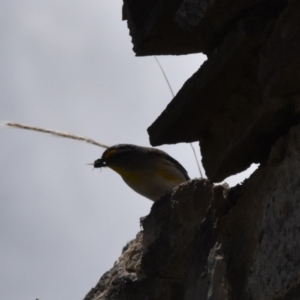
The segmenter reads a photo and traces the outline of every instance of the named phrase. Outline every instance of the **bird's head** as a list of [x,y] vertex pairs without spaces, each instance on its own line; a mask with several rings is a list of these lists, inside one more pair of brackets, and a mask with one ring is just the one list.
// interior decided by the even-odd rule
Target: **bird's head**
[[137,154],[136,152],[137,146],[128,144],[121,144],[110,147],[102,154],[102,157],[94,161],[94,168],[97,168],[108,167],[112,169],[121,174],[124,171],[130,167],[131,167],[132,162]]

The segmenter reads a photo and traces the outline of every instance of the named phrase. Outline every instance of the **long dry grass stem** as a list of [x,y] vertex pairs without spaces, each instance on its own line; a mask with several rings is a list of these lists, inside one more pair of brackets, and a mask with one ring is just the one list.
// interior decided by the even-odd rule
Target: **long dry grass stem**
[[[168,79],[165,73],[163,68],[158,59],[155,55],[154,57],[164,77],[166,82],[173,97],[174,99],[175,95],[174,92]],[[189,143],[194,155],[200,175],[201,178],[204,178],[200,166],[195,150],[192,144],[193,143]]]
[[68,138],[81,141],[94,145],[95,145],[106,149],[110,147],[102,143],[100,143],[92,139],[77,135],[59,131],[41,128],[39,127],[31,126],[13,122],[6,122],[5,125],[7,126],[28,130],[51,134],[52,135],[61,137]]

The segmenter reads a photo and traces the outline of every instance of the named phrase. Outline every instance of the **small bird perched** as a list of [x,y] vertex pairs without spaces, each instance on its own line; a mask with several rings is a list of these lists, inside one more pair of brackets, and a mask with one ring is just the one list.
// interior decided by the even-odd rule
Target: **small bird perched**
[[126,144],[121,144],[110,147],[103,153],[102,157],[94,162],[94,167],[97,168],[108,167],[117,172],[132,189],[143,196],[153,201],[160,199],[164,194],[171,191],[175,187],[181,183],[190,179],[187,172],[180,163],[163,151],[158,149]]

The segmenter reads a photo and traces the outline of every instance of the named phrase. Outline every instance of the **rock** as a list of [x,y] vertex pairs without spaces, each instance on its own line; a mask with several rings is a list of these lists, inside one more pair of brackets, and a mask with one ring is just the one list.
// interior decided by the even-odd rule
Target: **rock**
[[151,144],[155,145],[185,142],[200,141],[203,164],[208,178],[214,182],[219,182],[230,176],[242,171],[249,167],[253,163],[260,163],[267,159],[271,148],[279,137],[287,132],[289,128],[299,122],[299,115],[298,104],[299,94],[298,90],[300,78],[299,72],[300,64],[299,54],[300,44],[300,20],[298,16],[300,12],[300,3],[296,1],[290,1],[287,7],[278,6],[278,10],[268,8],[250,12],[238,21],[235,29],[230,31],[224,39],[223,43],[185,84],[172,101],[158,118],[148,129]]
[[300,227],[299,223],[300,209],[300,125],[291,129],[288,135],[282,137],[272,149],[269,160],[241,185],[229,190],[226,186],[212,186],[207,180],[193,180],[179,186],[171,195],[167,195],[154,204],[149,215],[141,222],[144,228],[128,246],[111,270],[105,274],[84,300],[155,299],[173,300],[180,299],[190,300],[199,299],[215,300],[244,299],[268,300],[275,299],[300,299]]
[[[152,144],[199,141],[208,180],[191,180],[182,184],[153,204],[150,214],[141,220],[143,230],[137,234],[136,238],[125,246],[122,254],[111,270],[105,273],[97,284],[86,296],[85,300],[251,300],[300,300],[300,175],[300,107],[299,103],[300,61],[300,2],[296,0],[206,0],[151,0],[144,2],[124,0],[123,14],[127,19],[137,55],[162,54],[178,54],[202,51],[208,54],[208,59],[194,75],[190,78],[161,115],[148,129]],[[231,188],[225,184],[217,186],[213,184],[248,167],[253,162],[261,163],[259,168],[243,183]]]
[[198,0],[149,0],[141,2],[134,0],[123,0],[123,20],[127,20],[129,31],[132,38],[133,50],[137,56],[154,55],[178,55],[201,52],[210,55],[220,44],[229,31],[234,27],[241,16],[246,15],[253,9],[266,6],[272,9],[277,6],[280,1],[256,0],[208,0],[204,1]]
[[[194,180],[187,183],[184,183],[174,190],[173,195],[167,195],[154,204],[149,215],[142,222],[143,230],[138,234],[135,240],[130,242],[126,249],[110,271],[104,274],[96,286],[86,295],[85,300],[124,299],[183,299],[186,287],[191,294],[200,288],[205,290],[209,287],[205,275],[206,271],[205,266],[202,262],[206,261],[211,247],[215,241],[212,231],[212,215],[206,211],[211,211],[210,206],[214,187],[205,180]],[[194,278],[199,281],[195,284]]]

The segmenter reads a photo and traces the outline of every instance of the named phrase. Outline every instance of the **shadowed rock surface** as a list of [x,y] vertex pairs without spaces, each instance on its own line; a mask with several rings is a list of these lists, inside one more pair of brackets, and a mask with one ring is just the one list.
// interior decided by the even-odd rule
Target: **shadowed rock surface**
[[[114,299],[183,299],[187,285],[193,291],[194,280],[206,272],[205,266],[202,262],[206,261],[211,247],[215,244],[215,239],[213,234],[212,211],[210,207],[213,194],[213,187],[205,180],[194,180],[177,187],[171,195],[167,195],[154,204],[149,215],[141,220],[143,229],[134,240],[129,243],[112,269],[104,275],[94,289],[93,288],[84,300]],[[197,283],[204,288],[208,286],[206,275]],[[197,268],[190,273],[196,262],[200,262]]]
[[272,149],[269,159],[243,184],[231,189],[225,186],[212,186],[207,180],[193,180],[179,186],[171,195],[167,195],[154,204],[149,215],[142,220],[143,230],[125,248],[122,254],[111,270],[104,274],[96,286],[89,293],[84,300],[163,299],[167,300],[222,299],[255,299],[259,300],[278,299],[299,299],[300,283],[300,227],[299,223],[300,207],[300,125],[291,129],[289,133],[280,139]]
[[226,35],[228,31],[235,27],[240,18],[261,7],[265,7],[276,10],[281,4],[280,0],[271,1],[265,0],[162,0],[146,0],[142,1],[134,0],[123,0],[123,20],[127,20],[131,38],[132,36],[133,49],[137,56],[154,55],[176,55],[202,52],[208,55],[212,53]]
[[272,9],[268,7],[260,8],[240,18],[236,25],[224,38],[221,44],[201,67],[185,84],[165,110],[149,128],[150,141],[152,145],[168,144],[182,142],[200,141],[203,164],[208,178],[214,182],[219,182],[230,176],[242,171],[249,167],[253,163],[261,163],[267,158],[271,147],[280,136],[299,121],[298,104],[300,59],[299,55],[300,45],[300,1],[294,0]]
[[[208,55],[208,59],[184,85],[172,101],[148,130],[152,144],[199,141],[205,170],[209,180],[191,180],[182,184],[153,204],[150,214],[141,220],[143,229],[137,234],[136,238],[125,246],[122,254],[111,270],[104,274],[96,285],[83,300],[283,300],[300,300],[300,127],[299,123],[300,79],[300,1],[294,0],[150,0],[144,1],[124,0],[123,17],[127,19],[136,55],[171,54],[184,54],[202,51]],[[243,183],[231,189],[226,184],[217,186],[213,184],[245,169],[253,162],[260,163],[260,167]]]

